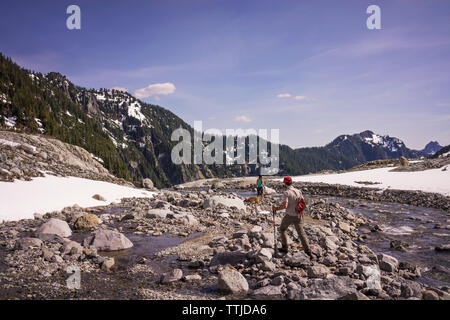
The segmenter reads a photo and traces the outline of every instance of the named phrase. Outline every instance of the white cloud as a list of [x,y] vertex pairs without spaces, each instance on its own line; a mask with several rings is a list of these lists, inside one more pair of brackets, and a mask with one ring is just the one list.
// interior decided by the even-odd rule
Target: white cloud
[[134,94],[137,98],[141,99],[143,98],[154,97],[155,99],[159,99],[159,97],[157,96],[164,95],[168,95],[174,93],[176,89],[174,84],[169,82],[167,83],[160,83],[152,84],[144,88],[139,89],[134,92]]
[[277,98],[290,98],[291,96],[292,95],[288,93],[282,93],[284,94],[279,94],[278,93]]
[[127,90],[129,89],[122,87],[114,87],[112,88],[111,89],[111,90],[115,90],[125,92],[129,91]]
[[245,116],[239,116],[233,119],[235,120],[233,121],[238,122],[244,122],[248,123],[251,122],[251,119]]
[[306,96],[295,96],[294,99],[297,100],[303,100],[307,98]]

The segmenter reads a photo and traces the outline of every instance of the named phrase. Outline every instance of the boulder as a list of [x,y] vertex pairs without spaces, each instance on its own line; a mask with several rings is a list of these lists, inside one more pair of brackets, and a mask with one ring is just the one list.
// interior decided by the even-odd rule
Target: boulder
[[111,270],[111,268],[115,265],[115,261],[114,258],[111,257],[104,260],[101,266],[101,268],[102,270],[107,272]]
[[180,269],[173,269],[173,270],[167,273],[164,273],[161,277],[161,282],[162,284],[166,284],[178,281],[182,279],[183,277],[183,271]]
[[103,251],[111,251],[127,249],[133,247],[133,243],[126,237],[121,233],[115,231],[109,230],[97,230],[93,235],[89,236],[85,239],[83,243],[84,247],[89,248],[87,247],[92,246],[98,250]]
[[399,264],[398,260],[394,257],[384,254],[380,254],[377,256],[379,263],[380,269],[391,273],[396,271],[399,265]]
[[143,178],[142,184],[144,188],[149,189],[154,189],[154,185],[151,179],[147,178],[145,178],[144,180]]
[[339,223],[338,221],[338,228],[347,233],[350,233],[351,231],[350,225],[344,222],[340,221]]
[[422,298],[422,288],[420,284],[416,282],[412,281],[407,281],[401,284],[401,297],[405,298],[409,298],[413,297],[418,298]]
[[309,269],[308,267],[308,277],[313,278],[326,278],[329,273],[330,273],[329,269],[325,266],[321,265],[317,265],[313,266],[312,265]]
[[333,300],[341,298],[347,296],[356,292],[356,287],[351,279],[347,277],[341,277],[332,275],[324,279],[320,279],[310,280],[310,285],[307,287],[296,293],[295,298],[297,300]]
[[263,248],[258,252],[257,257],[258,262],[262,262],[264,260],[271,260],[272,258],[272,251],[274,250],[267,248]]
[[272,262],[267,260],[263,260],[260,269],[264,271],[274,272],[276,269],[276,265]]
[[238,198],[230,198],[223,196],[214,196],[210,197],[204,201],[203,206],[205,209],[208,208],[213,208],[220,204],[226,207],[236,207],[237,209],[246,211],[246,206],[243,200],[242,200]]
[[334,241],[336,237],[332,236],[326,236],[325,238],[321,238],[321,244],[323,248],[332,252],[336,251],[339,247]]
[[98,194],[96,194],[91,197],[94,199],[100,201],[106,201],[106,199],[102,196]]
[[164,209],[152,209],[148,211],[146,215],[147,218],[158,218],[165,219],[167,216],[171,214],[171,215],[175,214],[170,210]]
[[85,214],[78,218],[75,223],[74,226],[76,230],[90,230],[94,229],[98,226],[99,222],[99,220],[97,216],[93,214]]
[[46,234],[55,235],[59,236],[63,238],[68,237],[72,235],[72,232],[68,224],[64,221],[59,219],[53,218],[51,218],[51,219],[39,227],[36,231],[36,235],[39,237],[42,235]]
[[294,267],[298,267],[305,268],[310,266],[311,265],[311,261],[308,255],[302,251],[303,252],[298,252],[293,255],[286,255],[284,258],[284,263],[289,266]]
[[81,254],[83,251],[83,247],[78,242],[68,240],[70,241],[65,242],[62,247],[61,250],[62,250],[62,254]]
[[282,298],[283,295],[281,290],[282,286],[283,285],[269,285],[257,289],[253,291],[251,295],[255,298],[260,299],[273,299]]
[[225,268],[219,272],[218,283],[218,291],[229,294],[247,293],[249,289],[248,283],[244,276],[237,271],[229,268]]
[[17,240],[15,244],[15,249],[21,249],[23,250],[28,249],[34,247],[40,248],[41,247],[43,243],[42,240],[41,240],[37,238],[32,238],[28,237],[26,238],[22,238]]
[[264,186],[264,193],[265,195],[269,195],[276,194],[276,190],[266,186]]
[[211,266],[222,265],[231,264],[229,265],[235,266],[242,263],[246,260],[246,253],[240,251],[236,251],[232,252],[224,251],[226,252],[220,252],[215,255],[212,259],[210,264]]
[[399,162],[401,166],[407,166],[409,165],[409,161],[404,157],[402,155],[399,159]]

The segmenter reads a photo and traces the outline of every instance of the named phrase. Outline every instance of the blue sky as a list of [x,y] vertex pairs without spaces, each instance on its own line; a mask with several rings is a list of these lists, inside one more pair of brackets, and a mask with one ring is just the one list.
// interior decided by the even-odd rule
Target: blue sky
[[[98,88],[122,87],[132,93],[152,85],[146,92],[151,95],[141,99],[169,109],[192,125],[194,120],[203,120],[205,128],[280,128],[280,142],[296,147],[324,145],[340,134],[355,133],[369,129],[381,134],[387,134],[401,138],[408,147],[420,149],[431,140],[437,140],[443,145],[450,144],[450,4],[448,0],[417,1],[404,0],[376,1],[351,0],[333,1],[313,0],[255,1],[236,0],[118,1],[11,1],[0,2],[0,51],[11,57],[22,66],[41,72],[59,71],[79,86]],[[81,9],[81,30],[67,30],[66,25],[66,7],[76,3]],[[381,7],[381,30],[368,30],[366,26],[366,9],[371,3]]]

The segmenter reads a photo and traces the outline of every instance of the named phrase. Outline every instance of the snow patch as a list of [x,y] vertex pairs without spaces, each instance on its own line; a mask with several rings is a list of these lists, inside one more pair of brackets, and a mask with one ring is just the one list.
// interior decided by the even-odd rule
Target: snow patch
[[143,122],[146,118],[141,112],[141,105],[136,101],[135,100],[128,108],[128,116],[133,117]]
[[[25,219],[32,219],[34,213],[39,213],[43,214],[77,204],[82,207],[88,207],[102,205],[107,205],[113,202],[118,202],[123,198],[131,197],[146,198],[152,198],[155,193],[142,189],[137,189],[106,182],[73,177],[66,177],[47,176],[35,178],[31,181],[0,182],[0,221],[5,220],[7,221]],[[107,201],[99,201],[92,198],[93,194],[99,194],[104,197]]]
[[[442,171],[442,168],[432,169],[422,171],[410,172],[390,172],[391,168],[378,168],[376,169],[348,172],[335,174],[307,175],[293,177],[293,181],[300,182],[320,182],[330,184],[336,184],[354,186],[354,187],[373,188],[405,190],[417,190],[426,192],[439,193],[450,197],[450,170]],[[355,182],[356,181],[380,182],[382,184],[370,185],[362,185]]]

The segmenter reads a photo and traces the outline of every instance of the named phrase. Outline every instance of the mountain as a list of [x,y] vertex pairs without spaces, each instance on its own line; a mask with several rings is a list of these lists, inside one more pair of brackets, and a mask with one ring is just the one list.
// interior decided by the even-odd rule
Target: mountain
[[418,158],[424,156],[422,152],[409,149],[405,146],[404,142],[399,139],[394,137],[378,135],[368,130],[357,134],[349,135],[340,135],[330,143],[323,147],[304,148],[292,149],[286,146],[281,146],[280,155],[280,166],[284,172],[292,174],[304,174],[326,170],[345,170],[369,161],[384,159],[389,159],[398,158],[402,156],[409,158]]
[[[56,72],[51,72],[45,75],[25,70],[0,53],[0,128],[26,133],[35,133],[53,137],[67,143],[82,147],[92,154],[114,175],[132,182],[137,185],[142,185],[143,178],[150,178],[158,188],[203,178],[228,177],[258,174],[258,165],[249,163],[249,138],[247,138],[245,164],[239,165],[173,164],[171,160],[171,151],[178,142],[171,141],[172,132],[177,128],[187,129],[193,138],[194,129],[170,111],[162,107],[140,101],[127,92],[109,89],[88,89],[74,85],[64,76]],[[323,147],[293,149],[285,145],[280,145],[280,175],[296,175],[317,172],[323,170],[344,170],[371,160],[396,158],[403,156],[410,158],[425,156],[424,152],[408,149],[400,139],[376,134],[371,131],[365,131],[355,135],[342,135]],[[271,151],[269,143],[268,148],[269,156]],[[209,143],[203,142],[203,148]]]
[[446,146],[441,148],[441,149],[431,156],[431,158],[437,158],[446,156],[450,155],[450,145],[448,145]]
[[0,127],[26,133],[38,133],[58,138],[64,142],[80,146],[96,156],[103,165],[115,175],[142,186],[142,178],[150,178],[158,188],[197,179],[249,174],[251,166],[212,166],[188,164],[174,165],[171,160],[171,150],[179,142],[172,142],[170,138],[173,131],[178,128],[185,128],[193,136],[193,129],[181,119],[168,110],[156,105],[144,103],[126,92],[108,89],[87,89],[74,85],[64,76],[55,72],[45,74],[35,73],[21,68],[10,59],[0,55]]
[[427,156],[431,156],[443,148],[437,141],[430,141],[421,152],[427,155]]

